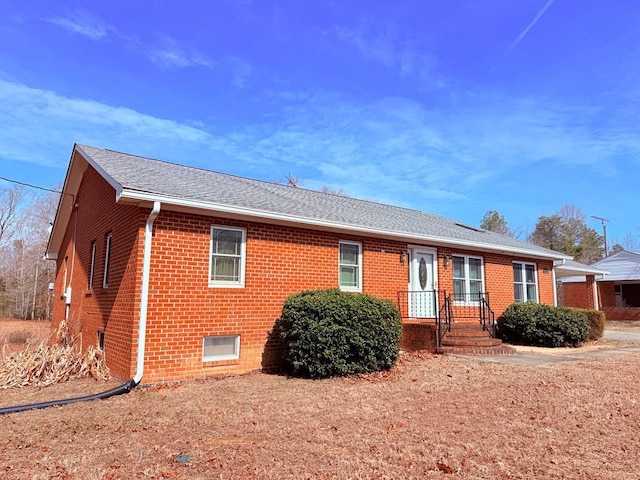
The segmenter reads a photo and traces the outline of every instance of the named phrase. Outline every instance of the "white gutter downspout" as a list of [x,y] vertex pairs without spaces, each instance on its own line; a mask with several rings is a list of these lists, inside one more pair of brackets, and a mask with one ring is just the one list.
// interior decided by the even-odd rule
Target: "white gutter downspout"
[[149,283],[151,256],[151,251],[153,232],[153,224],[160,211],[161,203],[155,200],[152,210],[147,219],[146,223],[144,243],[142,279],[140,305],[140,310],[138,340],[137,354],[136,373],[133,379],[136,385],[140,383],[144,370],[144,359],[146,335],[147,311],[149,288]]

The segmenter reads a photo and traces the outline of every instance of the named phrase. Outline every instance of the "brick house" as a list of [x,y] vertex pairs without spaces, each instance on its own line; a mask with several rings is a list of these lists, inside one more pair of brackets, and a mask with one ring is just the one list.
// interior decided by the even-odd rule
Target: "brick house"
[[478,308],[499,316],[513,301],[534,301],[555,304],[555,262],[570,259],[563,254],[420,211],[223,174],[82,145],[74,146],[46,255],[56,261],[53,324],[63,319],[82,336],[83,346],[96,345],[104,354],[113,376],[125,379],[134,375],[148,383],[272,368],[279,364],[278,341],[272,330],[285,298],[304,289],[334,288],[367,293],[398,302],[405,325],[405,345],[417,342],[411,325],[432,327],[449,301],[449,320],[478,322]]
[[590,309],[599,309],[600,301],[600,297],[596,283],[596,279],[601,277],[607,273],[601,269],[571,260],[565,260],[556,263],[556,271],[558,304],[563,306]]
[[[622,250],[607,256],[591,265],[592,274],[576,274],[572,276],[562,278],[564,298],[564,305],[585,308],[598,308],[604,312],[608,320],[640,320],[640,253]],[[588,296],[589,291],[594,292],[596,302],[594,307]]]

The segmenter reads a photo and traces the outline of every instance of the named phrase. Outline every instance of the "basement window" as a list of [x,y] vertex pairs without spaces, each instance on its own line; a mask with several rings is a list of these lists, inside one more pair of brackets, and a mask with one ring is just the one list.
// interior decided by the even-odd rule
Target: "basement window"
[[203,340],[203,361],[235,360],[239,358],[240,340],[240,335],[229,335],[225,336],[206,336]]
[[98,351],[104,351],[104,331],[100,330],[98,330],[97,333],[97,347]]

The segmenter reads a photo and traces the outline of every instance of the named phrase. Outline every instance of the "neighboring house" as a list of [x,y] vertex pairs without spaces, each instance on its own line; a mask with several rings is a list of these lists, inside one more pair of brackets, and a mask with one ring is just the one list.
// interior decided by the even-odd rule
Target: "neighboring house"
[[[597,290],[600,301],[600,309],[604,311],[608,320],[640,320],[640,253],[623,250],[610,255],[590,266],[604,274],[597,277]],[[582,306],[578,292],[585,288],[585,278],[581,276],[575,276],[564,279],[565,304],[572,306]],[[590,282],[587,276],[586,283]]]
[[558,283],[558,303],[564,306],[591,309],[599,309],[600,301],[596,282],[596,278],[600,278],[608,273],[598,268],[594,265],[590,266],[571,260],[564,260],[556,263],[556,276]]
[[280,364],[278,337],[273,329],[285,298],[306,289],[340,288],[398,301],[405,325],[432,325],[447,301],[454,321],[478,320],[478,307],[490,307],[497,317],[515,300],[555,304],[554,262],[571,259],[563,254],[420,211],[223,174],[82,145],[74,146],[47,252],[48,258],[57,260],[53,324],[66,318],[71,327],[82,333],[83,345],[96,345],[102,350],[113,375],[124,379],[132,376],[146,383],[203,377],[215,374],[273,368]]

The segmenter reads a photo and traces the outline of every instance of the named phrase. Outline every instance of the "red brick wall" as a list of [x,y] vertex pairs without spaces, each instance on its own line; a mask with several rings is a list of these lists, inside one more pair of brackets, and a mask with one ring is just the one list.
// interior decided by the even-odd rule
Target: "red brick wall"
[[600,303],[602,310],[605,307],[616,307],[616,300],[614,282],[612,281],[598,281],[597,284]]
[[537,267],[538,287],[538,294],[540,303],[553,305],[554,301],[552,273],[552,261],[540,260],[490,253],[481,253],[462,249],[445,247],[438,249],[438,284],[440,290],[445,290],[449,293],[453,293],[453,269],[452,260],[449,260],[449,265],[445,268],[444,263],[445,256],[449,258],[454,255],[466,255],[484,258],[485,291],[489,292],[490,305],[495,314],[496,318],[502,314],[506,308],[514,302],[513,261],[535,263]]
[[[338,246],[340,240],[360,241],[363,247],[363,292],[396,301],[398,292],[407,290],[409,262],[401,263],[401,253],[408,251],[406,243],[199,215],[172,212],[162,208],[154,224],[145,361],[145,383],[204,377],[216,374],[274,367],[279,364],[278,342],[271,330],[288,295],[307,289],[338,287]],[[105,329],[105,357],[113,374],[125,380],[134,374],[137,345],[144,225],[150,209],[115,204],[115,191],[90,167],[86,172],[77,197],[78,209],[73,215],[59,256],[55,291],[54,320],[64,318],[63,280],[65,254],[69,272],[75,254],[73,273],[73,298],[70,315],[71,322],[82,332],[84,345],[95,344],[97,329]],[[208,287],[211,224],[246,228],[247,233],[245,286],[241,288]],[[494,254],[479,254],[464,249],[438,248],[438,289],[452,292],[452,264],[444,266],[445,255],[460,254],[482,256],[484,260],[486,290],[490,291],[491,305],[498,317],[513,300],[513,260],[532,261],[524,258]],[[202,360],[203,336],[240,334],[240,359],[231,361],[211,362]],[[541,302],[553,304],[552,261],[534,261],[538,268],[539,296]],[[105,237],[108,232],[113,232],[110,288],[102,289]],[[96,269],[93,291],[87,289],[92,239],[97,241]],[[73,240],[77,215],[77,231]]]
[[[161,211],[155,223],[148,318],[147,342],[148,352],[145,381],[152,382],[184,378],[200,377],[217,373],[275,367],[280,362],[277,342],[271,333],[275,320],[279,317],[284,300],[291,294],[307,289],[338,287],[338,241],[343,240],[361,241],[363,245],[363,288],[365,292],[396,301],[398,290],[406,290],[406,266],[400,263],[400,252],[407,247],[401,243],[285,227]],[[210,231],[212,223],[247,228],[246,257],[246,275],[244,288],[208,287],[210,244]],[[240,334],[240,359],[236,361],[202,362],[203,336]]]
[[435,324],[407,322],[403,324],[403,335],[400,344],[401,349],[409,351],[418,351],[423,350],[435,353],[437,350],[437,328]]
[[[53,328],[65,317],[64,280],[65,263],[67,272],[67,284],[71,284],[72,292],[68,323],[73,334],[81,334],[83,348],[97,344],[97,330],[105,331],[105,348],[106,360],[113,376],[125,379],[130,377],[135,360],[132,356],[137,338],[137,332],[132,319],[137,318],[139,289],[138,273],[141,269],[142,255],[142,244],[138,235],[145,218],[145,211],[136,207],[115,204],[115,190],[100,177],[95,170],[89,168],[86,172],[75,200],[78,207],[73,212],[58,255],[54,295]],[[112,235],[109,287],[105,289],[103,283],[106,237],[110,231]],[[91,243],[96,240],[96,254],[93,289],[89,290],[88,276],[91,262]]]
[[[408,248],[404,243],[256,223],[161,211],[155,223],[147,337],[147,356],[145,381],[153,382],[272,367],[279,365],[277,341],[271,334],[275,319],[279,316],[284,300],[291,294],[306,289],[338,287],[338,244],[340,240],[360,241],[363,245],[363,292],[396,301],[398,291],[406,291],[408,264],[400,264],[400,254]],[[212,223],[247,228],[245,288],[213,288],[208,286],[210,229]],[[492,304],[497,316],[513,301],[513,283],[512,256],[486,255],[485,275],[488,288],[492,290]],[[241,335],[240,359],[234,361],[202,362],[202,339],[205,335]],[[541,302],[553,303],[551,273],[543,274],[543,268],[551,268],[551,262],[538,262]],[[439,252],[439,286],[452,291],[451,266],[443,268],[443,252]],[[454,250],[457,254],[473,252]]]
[[563,294],[563,302],[564,306],[591,309],[595,308],[594,297],[594,286],[595,279],[593,275],[587,275],[585,282],[566,283],[562,284]]
[[640,307],[603,307],[602,309],[605,314],[607,321],[640,321]]

